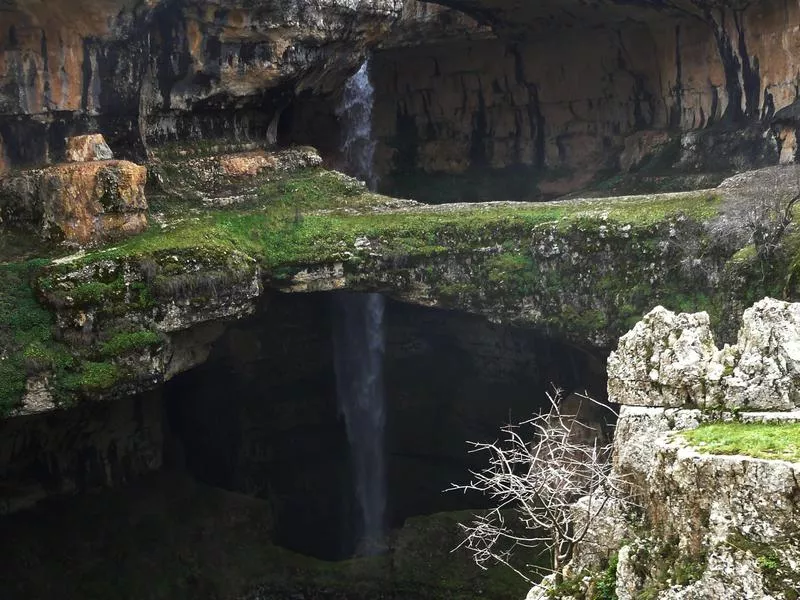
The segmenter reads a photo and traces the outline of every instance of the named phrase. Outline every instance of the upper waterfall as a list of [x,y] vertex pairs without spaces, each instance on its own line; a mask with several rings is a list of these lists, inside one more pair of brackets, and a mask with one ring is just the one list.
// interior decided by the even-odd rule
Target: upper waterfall
[[337,112],[342,124],[342,138],[341,149],[348,169],[352,175],[366,182],[369,189],[374,190],[378,183],[373,167],[376,143],[372,135],[372,116],[374,100],[374,89],[369,77],[369,59],[362,64],[358,72],[346,82],[341,102]]

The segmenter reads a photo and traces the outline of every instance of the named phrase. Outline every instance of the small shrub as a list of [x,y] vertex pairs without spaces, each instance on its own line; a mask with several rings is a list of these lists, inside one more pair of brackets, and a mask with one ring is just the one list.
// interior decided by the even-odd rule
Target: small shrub
[[612,555],[607,567],[594,582],[595,594],[592,600],[617,600],[616,587],[616,577],[618,562],[618,553]]

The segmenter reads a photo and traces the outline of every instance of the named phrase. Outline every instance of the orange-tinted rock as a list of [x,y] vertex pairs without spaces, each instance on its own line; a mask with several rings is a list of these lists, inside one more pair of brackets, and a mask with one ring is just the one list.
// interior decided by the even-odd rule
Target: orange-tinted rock
[[290,172],[305,168],[320,166],[322,163],[322,159],[314,148],[306,147],[295,147],[276,152],[257,151],[224,155],[211,159],[217,162],[223,174],[230,177],[251,177],[257,175],[263,170]]
[[98,123],[109,144],[120,154],[144,156],[148,147],[177,140],[219,137],[263,141],[294,93],[335,91],[362,58],[368,46],[376,44],[387,32],[399,12],[403,0],[317,0],[311,4],[304,0],[258,3],[247,0],[6,0],[2,5],[0,32],[0,127],[12,148],[9,161],[16,167],[37,166],[64,159],[63,137],[85,133],[87,123]]
[[791,164],[795,162],[798,147],[797,132],[795,127],[787,125],[780,126],[778,137],[781,145],[780,164]]
[[113,159],[113,154],[111,150],[108,146],[102,134],[92,134],[67,138],[66,143],[66,155],[65,157],[67,162],[83,162]]
[[85,245],[142,232],[147,226],[147,204],[144,192],[146,168],[127,161],[95,161],[82,163],[70,163],[9,174],[0,180],[0,217],[6,224],[32,228],[44,238],[62,240],[72,244]]
[[238,177],[255,176],[262,170],[266,168],[274,169],[277,165],[277,161],[274,155],[269,154],[262,152],[246,153],[222,156],[219,160],[220,166],[225,175],[233,177]]

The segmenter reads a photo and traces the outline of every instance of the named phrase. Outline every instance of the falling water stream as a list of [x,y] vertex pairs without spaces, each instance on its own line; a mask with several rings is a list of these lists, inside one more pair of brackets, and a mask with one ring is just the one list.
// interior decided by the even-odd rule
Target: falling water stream
[[[360,521],[357,533],[357,554],[370,555],[383,551],[384,526],[386,503],[386,479],[384,461],[384,438],[385,416],[383,372],[384,338],[383,318],[384,310],[384,298],[378,294],[340,293],[335,300],[334,331],[334,348],[338,403],[345,420],[350,447],[356,496],[360,513]],[[372,190],[376,183],[372,168],[375,144],[372,138],[372,111],[374,90],[370,82],[368,61],[360,69],[346,84],[339,112],[343,133],[342,151],[350,172],[365,181]]]
[[384,298],[377,294],[342,293],[336,297],[336,314],[334,329],[334,346],[339,406],[344,416],[350,446],[356,497],[360,513],[360,522],[356,534],[358,553],[368,555],[380,552],[383,541],[384,517],[386,505],[386,483],[384,463],[384,431],[385,421],[383,369],[384,340],[383,327]]
[[337,111],[342,127],[342,141],[341,150],[346,163],[346,167],[352,175],[364,181],[370,190],[374,190],[377,184],[377,179],[374,174],[373,164],[376,144],[372,137],[372,114],[374,99],[374,89],[369,78],[369,61],[365,61],[357,73],[346,82],[340,106]]

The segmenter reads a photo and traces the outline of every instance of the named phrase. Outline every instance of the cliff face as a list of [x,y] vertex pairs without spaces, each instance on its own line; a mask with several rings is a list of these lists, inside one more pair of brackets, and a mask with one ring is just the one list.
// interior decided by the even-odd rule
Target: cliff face
[[114,150],[126,155],[143,155],[146,143],[189,138],[224,137],[265,140],[275,136],[278,114],[294,95],[304,90],[329,93],[358,65],[368,44],[374,44],[386,31],[401,7],[401,0],[331,0],[258,3],[230,0],[213,2],[152,0],[50,0],[43,2],[15,0],[0,7],[3,23],[0,35],[0,132],[3,161],[8,165],[39,164],[63,159],[65,136],[102,131]]
[[[793,32],[800,20],[797,4],[770,0],[749,3],[665,2],[531,2],[441,2],[463,10],[478,19],[473,32],[488,22],[494,29],[489,40],[462,35],[456,42],[439,36],[410,50],[386,48],[377,54],[374,69],[377,89],[376,130],[381,142],[380,166],[386,175],[396,173],[398,180],[416,172],[459,174],[471,169],[521,167],[540,179],[515,195],[558,194],[584,185],[598,172],[609,169],[639,167],[716,171],[769,163],[793,160],[796,151],[795,126],[790,112],[780,110],[796,102],[798,42]],[[643,161],[658,150],[666,150],[659,165]],[[699,135],[682,137],[688,131],[700,131]]]
[[[604,1],[586,5],[581,2],[442,1],[439,5],[406,0],[321,0],[313,3],[175,0],[72,0],[68,2],[15,0],[1,9],[5,26],[0,36],[0,162],[11,166],[43,163],[64,158],[64,137],[100,131],[120,157],[143,156],[148,145],[183,139],[226,138],[272,143],[284,127],[288,140],[335,148],[328,137],[337,135],[332,108],[337,90],[371,47],[378,49],[373,65],[376,92],[375,129],[379,142],[377,167],[388,185],[420,173],[448,173],[519,168],[526,172],[519,189],[497,191],[501,197],[555,195],[578,188],[608,169],[653,166],[643,159],[661,150],[666,155],[656,167],[675,166],[706,171],[792,160],[797,150],[794,113],[797,77],[795,26],[800,22],[800,7],[778,0],[709,3],[678,0],[657,3]],[[680,134],[697,130],[705,135],[680,138]]]

